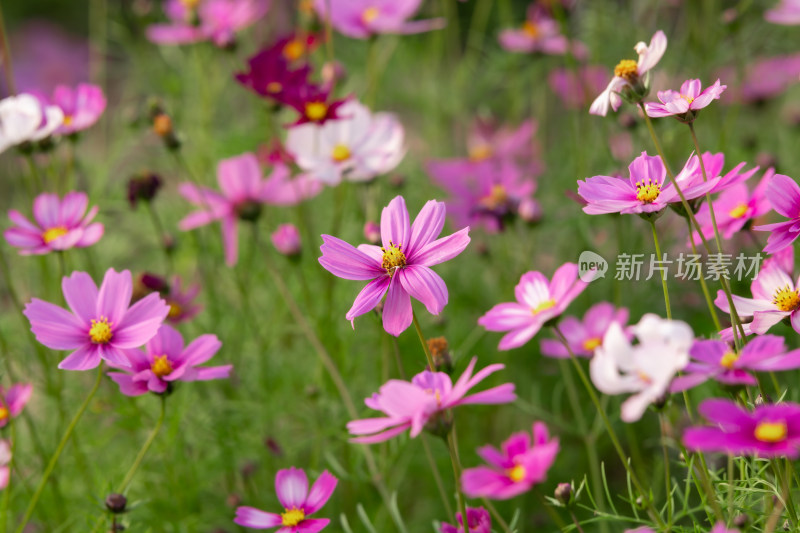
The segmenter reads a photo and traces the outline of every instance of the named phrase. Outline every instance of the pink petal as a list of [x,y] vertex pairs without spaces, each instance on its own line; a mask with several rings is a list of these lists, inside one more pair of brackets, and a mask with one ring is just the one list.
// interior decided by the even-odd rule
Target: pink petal
[[170,309],[158,293],[152,293],[136,303],[128,310],[123,319],[116,329],[112,328],[113,336],[111,341],[113,345],[119,348],[135,348],[143,345],[155,335],[166,317]]
[[69,355],[59,363],[58,368],[66,370],[86,370],[95,368],[100,364],[101,360],[99,345],[87,343]]
[[329,235],[322,235],[323,244],[320,248],[323,255],[317,260],[327,270],[338,277],[353,280],[372,280],[387,273],[374,259],[342,240]]
[[413,263],[429,267],[451,259],[460,254],[470,242],[469,231],[469,227],[465,227],[457,232],[448,236],[429,243],[419,250],[414,250]]
[[146,382],[140,381],[133,381],[132,376],[131,375],[117,372],[109,372],[107,375],[118,385],[122,394],[133,397],[142,395],[148,392]]
[[182,357],[189,365],[194,366],[204,363],[210,359],[218,352],[222,345],[221,341],[214,334],[204,334],[199,337],[190,343],[183,352]]
[[237,220],[235,216],[231,214],[222,218],[222,235],[225,257],[225,261],[228,266],[233,266],[237,263],[238,253],[238,235]]
[[409,217],[405,202],[402,196],[396,196],[382,212],[380,225],[383,247],[387,249],[393,244],[398,245],[402,245],[403,249],[407,249],[408,239],[410,236]]
[[358,294],[352,306],[346,315],[346,319],[352,322],[356,317],[368,312],[376,307],[388,290],[391,278],[388,276],[382,276],[368,283]]
[[409,294],[405,291],[399,281],[394,279],[390,282],[383,311],[383,323],[385,331],[394,336],[398,336],[410,326],[412,322],[412,308]]
[[321,509],[331,496],[337,485],[337,479],[326,470],[322,472],[311,488],[303,508],[306,515],[312,514]]
[[90,323],[91,320],[99,317],[96,314],[98,294],[98,289],[96,285],[89,274],[77,271],[72,273],[70,277],[64,277],[62,281],[62,289],[66,302],[75,315],[81,319],[84,323]]
[[84,324],[75,316],[62,308],[50,303],[35,298],[27,304],[23,312],[31,323],[31,329],[39,342],[50,348],[57,350],[71,350],[81,347],[88,342],[88,325]]
[[275,481],[275,486],[278,499],[285,509],[290,509],[294,508],[301,509],[305,502],[308,492],[308,481],[305,472],[292,466],[290,469],[283,469],[278,471]]
[[105,275],[98,294],[95,315],[97,318],[102,317],[106,317],[110,323],[119,326],[120,322],[125,315],[125,311],[128,307],[132,296],[132,281],[130,271],[126,270],[119,273],[110,268]]
[[282,525],[282,519],[280,515],[272,513],[265,512],[252,507],[241,506],[236,509],[236,515],[234,519],[234,523],[246,527],[256,529],[265,529],[277,527]]
[[442,311],[448,300],[448,293],[447,288],[443,280],[434,272],[426,266],[419,266],[413,265],[396,271],[395,277],[398,277],[402,286],[410,295],[423,303],[430,314],[437,315]]
[[320,519],[306,519],[296,526],[296,533],[317,533],[326,527],[327,527],[331,520],[326,518],[322,518]]
[[438,202],[434,200],[429,200],[422,208],[412,224],[410,230],[411,232],[409,242],[403,247],[406,254],[413,256],[413,252],[420,249],[433,240],[441,233],[445,220],[445,206],[444,202]]

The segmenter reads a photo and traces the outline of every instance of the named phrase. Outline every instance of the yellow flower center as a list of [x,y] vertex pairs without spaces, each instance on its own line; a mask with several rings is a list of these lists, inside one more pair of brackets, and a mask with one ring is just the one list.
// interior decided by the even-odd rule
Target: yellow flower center
[[518,464],[511,468],[506,471],[507,476],[514,482],[520,482],[525,478],[526,474],[526,470],[524,466]]
[[160,356],[156,356],[151,366],[151,370],[157,377],[161,378],[170,374],[173,370],[172,366],[166,355],[162,355]]
[[392,277],[396,269],[404,267],[406,264],[406,257],[401,249],[403,245],[399,244],[396,245],[390,241],[390,246],[388,249],[384,248],[380,248],[383,251],[382,266]]
[[730,211],[729,214],[732,218],[741,218],[745,216],[748,209],[748,206],[745,204],[740,204]]
[[346,160],[351,157],[351,153],[349,149],[346,145],[342,144],[337,144],[333,149],[331,155],[332,159],[337,162],[341,162]]
[[89,333],[91,341],[96,344],[104,344],[109,342],[113,335],[111,327],[113,324],[109,322],[107,318],[101,316],[100,320],[91,320],[91,327]]
[[273,82],[269,82],[266,86],[267,93],[268,92],[274,94],[281,92],[283,88],[282,84],[278,82],[274,81]]
[[542,302],[533,309],[531,313],[536,314],[554,307],[556,305],[556,301],[554,299],[550,299]]
[[637,190],[636,198],[640,201],[647,204],[652,203],[657,199],[661,191],[661,185],[648,179],[648,180],[637,181],[635,185]]
[[739,358],[739,354],[732,352],[726,352],[722,357],[719,364],[725,368],[729,370],[733,369],[735,363]]
[[469,156],[472,161],[481,161],[487,159],[492,156],[492,149],[490,145],[486,144],[482,144],[472,147],[469,152]]
[[652,379],[648,374],[640,370],[637,370],[636,373],[637,377],[643,382],[647,384],[651,384],[653,380]]
[[42,237],[45,243],[48,244],[53,241],[67,234],[68,230],[62,226],[50,228],[43,233]]
[[174,319],[180,316],[183,312],[182,306],[180,304],[176,303],[171,303],[170,308],[168,312],[168,318]]
[[758,424],[754,431],[754,435],[757,440],[768,443],[775,443],[780,442],[786,439],[788,433],[786,424],[783,420],[778,422],[762,422]]
[[616,66],[614,70],[614,75],[622,78],[631,83],[637,80],[638,76],[638,66],[637,61],[625,59],[627,60],[621,60]]
[[301,509],[292,508],[292,510],[288,509],[283,513],[281,515],[282,525],[286,527],[290,527],[299,525],[305,518],[305,512]]
[[186,9],[191,10],[195,9],[198,5],[200,2],[200,0],[180,0],[180,2]]
[[508,200],[508,194],[506,189],[503,185],[497,184],[492,186],[490,193],[479,201],[481,205],[490,210],[494,210],[504,205]]
[[792,290],[787,284],[786,286],[776,291],[773,300],[773,302],[780,311],[789,312],[794,311],[800,307],[800,295],[798,290]]
[[300,58],[305,52],[306,47],[304,42],[297,39],[293,39],[284,45],[282,52],[285,58],[290,61],[294,61]]
[[530,21],[526,21],[522,28],[523,32],[532,38],[536,38],[538,36],[539,32],[537,25]]
[[6,420],[9,416],[9,410],[5,407],[0,406],[0,421]]
[[305,104],[305,114],[307,118],[313,121],[319,121],[323,119],[326,115],[328,110],[328,106],[323,102],[310,102]]
[[65,126],[69,126],[71,125],[73,121],[73,117],[70,115],[64,115],[63,120],[63,125]]
[[680,97],[687,101],[690,105],[694,100],[694,98],[686,95],[681,94]]
[[602,339],[598,337],[594,337],[584,341],[582,347],[587,351],[592,352],[598,347],[602,344]]
[[378,17],[380,13],[378,8],[374,7],[369,7],[365,9],[362,13],[361,18],[363,22],[367,24],[372,22]]

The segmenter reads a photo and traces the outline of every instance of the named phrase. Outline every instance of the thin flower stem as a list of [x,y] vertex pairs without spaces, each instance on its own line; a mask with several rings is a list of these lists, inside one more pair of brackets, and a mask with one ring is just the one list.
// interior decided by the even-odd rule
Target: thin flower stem
[[45,486],[55,467],[78,422],[84,413],[99,387],[103,376],[104,362],[101,361],[94,384],[89,393],[77,411],[66,429],[56,450],[51,458],[31,499],[20,524],[16,530],[16,533],[22,533],[31,517]]
[[[700,275],[699,279],[701,286],[712,320],[717,331],[721,330],[722,327],[707,285],[704,276]],[[693,255],[697,256],[698,254],[694,239],[694,231],[690,221],[686,219],[688,226],[690,242]]]
[[119,494],[124,494],[141,464],[144,458],[159,432],[163,424],[166,410],[166,395],[162,394],[160,398],[161,402],[160,414],[155,426],[134,460],[134,462],[126,474],[116,491]]
[[436,465],[429,443],[427,434],[421,434],[423,446],[429,465],[435,481],[446,512],[448,516],[453,516],[453,511],[446,493],[441,475],[440,474]]
[[462,523],[467,525],[467,511],[466,502],[461,485],[461,466],[458,454],[457,439],[455,425],[455,421],[454,421],[447,436],[447,442],[453,469],[458,502],[458,507],[462,516]]
[[732,520],[734,511],[734,456],[730,454],[728,455],[727,474],[727,480],[728,484],[727,499],[728,525],[730,525],[730,521]]
[[668,420],[662,411],[659,415],[661,425],[661,439],[663,455],[665,482],[665,495],[667,506],[667,530],[671,530],[673,519],[673,501],[671,495],[671,478],[667,440],[667,434]]
[[157,234],[159,242],[159,246],[164,253],[170,275],[174,269],[173,266],[172,255],[169,249],[167,240],[168,236],[164,229],[164,227],[156,210],[152,203],[152,199],[144,202],[146,206],[155,230]]
[[[666,274],[665,272],[661,272],[660,276],[661,278],[664,297],[667,319],[672,319],[669,293],[667,283]],[[658,258],[658,261],[662,261],[663,257],[662,256],[656,228],[654,221],[650,221],[656,254]]]
[[30,174],[34,183],[34,193],[37,194],[43,191],[43,186],[42,179],[40,175],[36,164],[32,155],[28,153],[25,158],[28,164],[30,170]]
[[580,525],[580,524],[572,510],[570,510],[569,514],[572,519],[574,524],[575,524],[576,528],[579,533],[584,533]]
[[418,320],[416,314],[412,309],[412,316],[414,325],[419,338],[428,363],[429,368],[432,373],[436,371],[432,357],[427,343],[426,339],[423,334]]
[[798,523],[798,518],[793,501],[791,490],[791,478],[789,468],[787,463],[787,467],[783,473],[779,461],[777,458],[772,461],[772,465],[777,483],[781,489],[781,496],[785,503],[785,507],[791,519],[792,523],[796,526]]
[[[713,486],[708,476],[709,469],[702,453],[698,452],[695,455],[700,459],[700,468],[692,468],[692,472],[696,485],[698,476],[703,489],[706,494],[707,500],[712,509],[717,521],[724,521],[724,516],[721,508],[716,499],[716,494]],[[684,458],[690,457],[685,447],[682,443],[678,442],[679,448]],[[698,486],[698,493],[700,491]]]
[[[491,501],[484,497],[481,500],[484,506],[488,509],[494,520],[500,527],[505,533],[510,533],[510,529],[509,526],[502,516],[491,502]],[[466,524],[466,520],[462,519],[462,524]]]

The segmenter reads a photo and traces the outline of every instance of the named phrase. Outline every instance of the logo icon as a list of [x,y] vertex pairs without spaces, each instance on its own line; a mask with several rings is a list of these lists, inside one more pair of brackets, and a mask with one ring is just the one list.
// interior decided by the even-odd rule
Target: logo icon
[[588,250],[582,252],[579,257],[578,263],[579,271],[579,278],[586,283],[590,282],[600,278],[604,278],[608,269],[608,263],[603,257],[596,253]]

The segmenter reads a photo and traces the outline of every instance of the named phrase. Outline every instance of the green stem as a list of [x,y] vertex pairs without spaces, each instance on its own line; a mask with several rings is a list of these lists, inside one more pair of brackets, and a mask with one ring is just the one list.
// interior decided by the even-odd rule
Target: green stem
[[104,361],[98,367],[97,375],[93,386],[66,429],[56,450],[51,458],[31,499],[21,522],[15,533],[23,533],[27,524],[30,519],[47,482],[51,475],[57,463],[59,458],[71,436],[73,431],[95,394],[99,388],[103,375]]
[[663,456],[665,481],[665,496],[667,504],[667,529],[668,531],[672,528],[673,514],[673,503],[671,495],[671,479],[669,457],[667,443],[667,434],[668,422],[666,417],[662,411],[659,416],[661,424],[661,436]]
[[152,203],[152,199],[145,202],[145,203],[159,241],[159,246],[164,253],[170,275],[173,269],[172,257],[167,240],[168,236],[164,229],[164,227],[156,210]]
[[428,363],[429,368],[431,372],[435,372],[436,370],[427,342],[423,334],[418,320],[416,314],[412,309],[412,316],[414,325],[419,338]]
[[439,493],[448,516],[453,516],[453,511],[446,493],[442,479],[435,462],[428,440],[428,435],[424,433],[421,436],[424,450],[432,473],[434,477]]
[[[700,274],[699,279],[706,303],[713,322],[717,331],[721,331],[722,327],[714,305],[707,285],[704,276]],[[690,221],[686,219],[688,226],[690,242],[693,255],[698,256],[698,254],[694,239],[694,229],[693,229]]]
[[461,485],[461,467],[457,449],[457,439],[455,429],[455,421],[453,424],[447,436],[447,442],[453,468],[458,502],[458,507],[461,513],[463,524],[467,524],[467,513],[466,502]]
[[[666,310],[667,319],[672,319],[669,293],[667,283],[666,275],[665,271],[660,273]],[[663,256],[661,255],[661,251],[656,228],[654,221],[650,221],[656,254],[659,262],[663,260]]]
[[[502,516],[491,502],[491,501],[484,497],[481,500],[485,508],[487,508],[495,521],[505,533],[510,533],[510,529],[507,523]],[[462,519],[462,524],[466,524],[466,520]]]
[[124,494],[142,462],[144,458],[159,432],[164,422],[166,407],[166,394],[161,394],[161,407],[160,414],[155,426],[134,460],[134,462],[118,487],[116,491],[119,494]]

